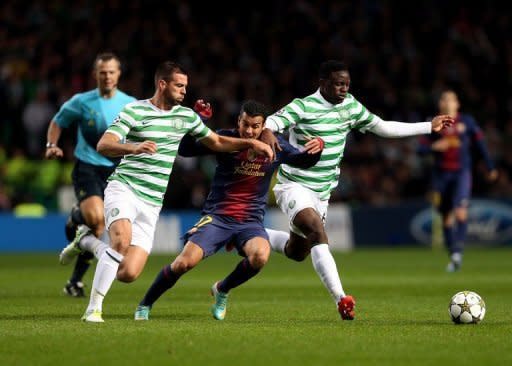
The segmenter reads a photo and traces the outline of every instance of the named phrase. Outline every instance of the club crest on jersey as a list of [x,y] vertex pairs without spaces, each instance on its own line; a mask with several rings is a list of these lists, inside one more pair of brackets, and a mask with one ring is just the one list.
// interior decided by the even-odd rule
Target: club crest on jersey
[[113,208],[110,213],[111,216],[114,217],[118,215],[120,211],[119,210],[118,208]]
[[340,118],[344,120],[348,119],[350,115],[348,111],[344,109],[342,109],[338,111]]
[[170,121],[171,126],[177,129],[182,129],[184,125],[184,121],[181,119],[174,119]]
[[296,201],[295,200],[291,200],[293,201],[290,201],[288,205],[289,209],[293,209],[295,206],[296,205]]

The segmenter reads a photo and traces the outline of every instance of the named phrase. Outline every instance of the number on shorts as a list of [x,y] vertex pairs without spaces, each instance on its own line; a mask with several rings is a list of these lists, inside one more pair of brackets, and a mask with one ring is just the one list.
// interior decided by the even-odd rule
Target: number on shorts
[[203,226],[212,222],[213,220],[213,218],[209,215],[205,215],[207,216],[203,216],[194,226],[195,228],[199,228]]

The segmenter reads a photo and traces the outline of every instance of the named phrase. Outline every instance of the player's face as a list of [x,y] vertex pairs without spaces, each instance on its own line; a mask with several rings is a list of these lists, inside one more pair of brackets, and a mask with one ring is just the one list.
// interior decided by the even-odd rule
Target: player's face
[[94,72],[98,87],[102,95],[109,94],[114,91],[117,87],[119,78],[121,74],[120,65],[118,61],[114,59],[110,59],[105,61],[99,60],[96,65]]
[[242,138],[249,138],[258,139],[261,134],[263,129],[264,129],[265,123],[263,116],[256,116],[252,117],[243,112],[239,117],[238,125],[239,127],[239,133]]
[[324,98],[329,102],[333,104],[337,104],[342,103],[348,92],[350,85],[350,76],[348,71],[340,71],[332,72],[328,79],[320,79],[320,91]]
[[162,80],[164,87],[162,93],[165,100],[169,105],[174,105],[182,103],[186,94],[186,88],[188,84],[188,79],[187,75],[180,73],[173,73],[169,81]]
[[452,91],[446,91],[441,94],[441,96],[439,100],[439,110],[441,114],[448,114],[452,116],[456,115],[459,109],[460,105],[456,93]]

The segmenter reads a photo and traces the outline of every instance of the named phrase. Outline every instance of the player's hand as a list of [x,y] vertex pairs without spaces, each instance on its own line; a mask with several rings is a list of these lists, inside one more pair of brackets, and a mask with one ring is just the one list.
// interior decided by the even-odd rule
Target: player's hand
[[272,161],[273,161],[275,157],[273,149],[270,146],[263,142],[255,139],[252,140],[253,145],[252,148],[257,154],[266,156]]
[[324,147],[324,140],[319,137],[315,137],[317,138],[308,138],[308,142],[304,145],[305,147],[305,151],[307,151],[309,155],[310,154],[316,154],[322,151]]
[[434,132],[438,132],[442,130],[444,128],[452,126],[454,123],[454,119],[448,115],[439,115],[435,117],[434,117],[431,123],[432,123],[432,131]]
[[157,149],[157,146],[155,142],[147,140],[135,146],[135,150],[134,150],[133,154],[137,155],[138,154],[144,154],[142,153],[152,154],[156,153]]
[[54,146],[46,149],[45,154],[45,158],[48,159],[57,159],[63,157],[63,150],[56,146]]
[[489,171],[487,178],[489,182],[494,182],[498,179],[499,175],[499,174],[497,169],[492,169],[494,170]]
[[213,115],[213,111],[211,106],[210,103],[208,103],[201,99],[200,99],[195,102],[193,109],[197,113],[203,121],[209,120],[212,116]]
[[276,151],[282,151],[282,149],[277,138],[272,131],[266,128],[264,128],[260,136],[260,140],[271,147],[274,153],[274,155],[276,155]]

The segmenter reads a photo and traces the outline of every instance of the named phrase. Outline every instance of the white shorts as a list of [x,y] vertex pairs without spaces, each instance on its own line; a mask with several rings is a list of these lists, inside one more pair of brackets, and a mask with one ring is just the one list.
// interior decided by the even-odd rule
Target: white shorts
[[132,236],[131,245],[139,246],[149,254],[151,251],[157,222],[161,208],[161,206],[152,205],[142,200],[126,185],[120,182],[114,180],[109,182],[105,190],[104,201],[105,222],[107,230],[114,221],[121,219],[129,219],[132,225]]
[[293,223],[295,216],[301,211],[307,208],[313,208],[320,216],[324,225],[327,217],[328,200],[320,200],[317,193],[297,183],[279,183],[274,186],[273,191],[275,195],[277,203],[281,209],[288,217],[290,225],[290,230],[303,237],[304,235]]

